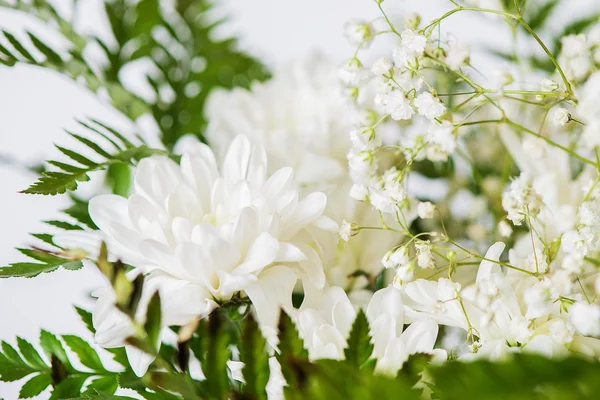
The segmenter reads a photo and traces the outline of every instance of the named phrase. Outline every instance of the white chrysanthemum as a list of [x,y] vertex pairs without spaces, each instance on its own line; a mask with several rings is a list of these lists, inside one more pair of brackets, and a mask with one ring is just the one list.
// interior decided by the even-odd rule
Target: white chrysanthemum
[[346,155],[351,147],[348,134],[352,128],[353,110],[341,101],[338,86],[337,69],[333,64],[322,58],[315,57],[304,63],[298,63],[276,71],[272,79],[264,83],[254,84],[250,90],[241,89],[212,91],[207,104],[206,114],[209,124],[206,133],[207,140],[221,157],[237,134],[245,134],[255,143],[259,143],[265,148],[269,161],[270,172],[288,166],[294,169],[296,181],[312,190],[323,190],[347,177]]
[[[254,85],[250,90],[214,91],[208,100],[207,115],[209,123],[206,135],[211,145],[221,154],[234,136],[239,133],[247,134],[252,142],[260,144],[266,149],[269,162],[268,173],[282,167],[292,167],[303,192],[318,190],[325,192],[328,198],[326,213],[339,223],[344,219],[355,222],[360,226],[371,226],[379,220],[379,215],[366,204],[358,204],[354,199],[367,200],[368,187],[378,166],[370,151],[380,143],[375,132],[352,126],[356,111],[338,97],[339,85],[335,66],[324,59],[315,58],[304,63],[299,63],[275,72],[271,81]],[[338,244],[338,235],[330,235],[319,244],[326,255],[323,260],[330,283],[348,288],[347,281],[353,281],[352,274],[358,268],[376,274],[382,269],[380,257],[400,239],[389,232],[363,231],[348,242]]]
[[266,155],[261,147],[252,145],[246,137],[240,135],[232,142],[220,169],[211,150],[205,145],[199,143],[182,156],[179,165],[168,157],[156,156],[144,159],[139,163],[135,178],[134,193],[128,198],[115,195],[101,195],[90,200],[90,216],[106,237],[109,252],[144,273],[159,274],[177,282],[180,287],[165,302],[179,301],[190,317],[207,313],[219,302],[226,302],[235,295],[248,296],[256,308],[260,321],[267,325],[275,324],[278,306],[291,304],[291,293],[298,277],[318,287],[324,286],[325,278],[319,253],[308,244],[309,232],[320,232],[319,226],[335,229],[337,224],[322,215],[328,198],[322,193],[316,192],[303,197],[299,194],[290,168],[282,168],[268,178]]

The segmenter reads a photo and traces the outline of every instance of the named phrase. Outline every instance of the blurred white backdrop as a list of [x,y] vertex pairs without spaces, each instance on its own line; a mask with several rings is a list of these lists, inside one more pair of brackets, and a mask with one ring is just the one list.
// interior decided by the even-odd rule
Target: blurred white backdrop
[[[353,53],[342,34],[343,23],[351,19],[371,19],[379,16],[374,0],[221,0],[218,9],[218,13],[230,16],[229,22],[222,27],[224,34],[234,34],[240,38],[240,46],[272,67],[305,57],[314,51],[320,51],[341,64]],[[59,75],[31,67],[12,68],[0,67],[0,154],[26,164],[35,164],[55,154],[51,144],[64,142],[66,136],[61,128],[73,126],[73,118],[91,116],[114,123],[121,118],[86,91]],[[71,305],[91,306],[89,294],[98,284],[99,275],[93,270],[85,268],[79,271],[59,271],[32,279],[0,280],[0,339],[14,342],[15,334],[36,341],[41,327],[57,333],[76,333],[91,340]],[[35,179],[34,175],[19,167],[0,163],[0,266],[24,259],[13,247],[30,245],[29,232],[41,232],[47,228],[39,221],[57,216],[57,210],[67,202],[62,197],[46,197],[17,194]],[[501,48],[508,46],[510,34],[500,21],[464,12],[448,20],[443,29],[452,32],[460,41],[467,41],[473,45],[473,58],[481,69],[492,62],[476,54],[478,46]],[[416,10],[425,20],[437,17],[452,6],[448,0],[385,0],[384,5],[393,19],[400,20]],[[108,27],[98,16],[102,11],[101,0],[84,0],[81,11],[86,17],[86,29],[91,29],[103,36],[108,35]],[[26,18],[7,12],[0,12],[0,28],[20,32],[26,27],[49,41],[46,33]],[[17,398],[19,384],[0,383],[0,398],[11,399]],[[575,12],[582,13],[597,0],[577,0],[578,7],[565,7],[565,13],[572,19]],[[58,0],[53,2],[63,10],[70,1]]]

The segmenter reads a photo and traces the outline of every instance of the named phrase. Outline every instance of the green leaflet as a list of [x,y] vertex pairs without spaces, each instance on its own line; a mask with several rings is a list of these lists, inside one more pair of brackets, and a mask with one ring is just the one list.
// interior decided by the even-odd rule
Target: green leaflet
[[101,372],[106,371],[96,351],[92,346],[78,336],[70,335],[63,335],[62,338],[69,347],[78,357],[83,365],[89,368],[94,371],[99,371]]
[[368,321],[364,311],[360,309],[353,324],[348,341],[348,345],[344,352],[347,362],[357,368],[361,368],[369,359],[373,351],[373,345],[371,342],[370,329]]
[[[94,156],[84,156],[77,152],[60,146],[55,147],[70,160],[69,162],[57,161],[52,160],[47,162],[56,170],[42,172],[41,177],[22,193],[32,194],[51,195],[60,194],[77,189],[78,183],[88,181],[90,172],[105,169],[115,165],[131,165],[146,157],[157,154],[167,154],[162,150],[149,148],[143,142],[137,145],[133,144],[117,131],[94,120],[92,125],[82,124],[89,131],[90,139],[78,134],[69,134],[89,150]],[[123,183],[119,182],[119,190],[123,191]],[[93,140],[90,137],[99,136]],[[98,141],[104,145],[98,145]]]
[[255,399],[266,399],[266,387],[269,377],[269,369],[268,354],[266,351],[266,341],[263,337],[257,322],[250,312],[242,325],[243,335],[241,338],[240,349],[241,361],[245,364],[242,370],[243,375],[246,382],[242,390],[243,393]]

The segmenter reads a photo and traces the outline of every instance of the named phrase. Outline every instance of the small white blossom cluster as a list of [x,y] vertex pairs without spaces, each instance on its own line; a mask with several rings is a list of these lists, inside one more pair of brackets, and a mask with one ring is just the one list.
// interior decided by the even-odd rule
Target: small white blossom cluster
[[[348,93],[355,102],[360,112],[372,116],[366,120],[371,124],[352,130],[350,134],[353,145],[348,154],[348,161],[353,184],[351,195],[355,199],[369,202],[380,212],[393,214],[408,207],[405,185],[406,172],[395,167],[385,169],[392,157],[397,160],[403,158],[407,164],[425,159],[435,162],[446,162],[457,147],[457,139],[454,124],[446,118],[447,107],[432,87],[428,86],[421,72],[434,59],[457,70],[469,61],[469,48],[453,43],[441,53],[436,52],[427,37],[414,29],[406,29],[400,33],[400,45],[393,50],[390,58],[383,57],[376,60],[370,68],[365,68],[355,56],[340,72],[340,78]],[[423,130],[411,138],[386,134],[393,121],[420,124]]]
[[541,198],[532,187],[531,182],[531,178],[526,174],[522,174],[512,181],[505,192],[502,197],[502,205],[507,214],[507,219],[516,225],[520,225],[528,217],[534,217],[539,213],[541,206]]
[[[405,311],[412,321],[431,319],[438,323],[464,329],[471,344],[465,358],[481,357],[496,359],[515,351],[529,351],[549,355],[576,352],[598,356],[600,329],[596,263],[600,225],[600,202],[597,193],[599,163],[595,146],[600,146],[600,72],[595,72],[599,62],[600,24],[585,33],[563,37],[559,60],[549,55],[558,72],[553,76],[542,80],[540,90],[528,90],[515,65],[493,71],[485,83],[480,83],[471,65],[470,48],[453,40],[442,40],[437,19],[422,29],[420,17],[412,16],[404,29],[396,30],[391,23],[377,30],[396,37],[398,45],[369,66],[359,60],[361,52],[380,35],[362,39],[350,63],[340,73],[344,92],[362,117],[360,128],[348,132],[353,145],[347,155],[352,182],[351,197],[371,204],[381,215],[381,229],[401,233],[405,238],[390,248],[381,261],[385,268],[394,272],[393,282],[401,293]],[[442,165],[452,165],[452,173],[423,177],[424,164],[443,170]],[[449,81],[461,82],[465,88],[455,93],[437,88]],[[501,2],[471,2],[475,7],[502,10]],[[492,237],[509,239],[514,246],[505,253],[505,243],[493,243]],[[442,195],[432,195],[434,185],[441,180],[445,185]],[[476,274],[462,268],[478,263]],[[414,202],[414,197],[431,201]],[[351,231],[347,225],[344,236]]]
[[568,79],[575,81],[583,81],[600,63],[600,23],[591,29],[587,34],[584,33],[564,36],[561,41],[561,52],[558,61],[563,68]]

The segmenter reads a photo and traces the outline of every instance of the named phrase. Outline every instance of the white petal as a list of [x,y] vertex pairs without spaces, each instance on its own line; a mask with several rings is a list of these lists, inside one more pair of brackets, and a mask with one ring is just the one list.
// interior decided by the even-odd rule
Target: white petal
[[248,274],[258,272],[273,262],[277,257],[279,253],[279,241],[266,232],[263,232],[252,244],[247,253],[243,263],[236,268],[235,267],[234,274],[239,275]]
[[325,194],[321,192],[313,192],[300,201],[299,201],[293,214],[286,223],[285,234],[291,237],[299,230],[318,219],[322,215],[327,203],[327,198]]
[[238,135],[231,144],[224,158],[221,171],[224,179],[228,184],[234,184],[241,180],[245,180],[247,176],[248,168],[252,151],[252,146],[248,138],[242,135]]
[[132,369],[136,376],[141,377],[146,373],[150,364],[154,361],[155,357],[136,348],[128,345],[129,346],[125,346],[126,354]]
[[[499,264],[490,261],[484,260],[480,264],[476,280],[477,284],[489,278],[494,273],[501,273],[501,268]],[[485,258],[491,260],[498,261],[503,251],[504,251],[505,245],[503,242],[497,242],[489,248],[485,255]]]
[[406,351],[410,354],[414,354],[419,352],[426,353],[431,352],[436,341],[438,332],[438,325],[430,320],[423,320],[412,323],[402,334],[402,338],[405,344]]
[[279,314],[279,309],[282,307],[289,310],[292,309],[292,293],[297,280],[296,274],[289,268],[282,266],[276,266],[270,268],[261,274],[258,281],[249,285],[245,291],[255,307],[258,319],[261,324],[273,327],[277,325]]

